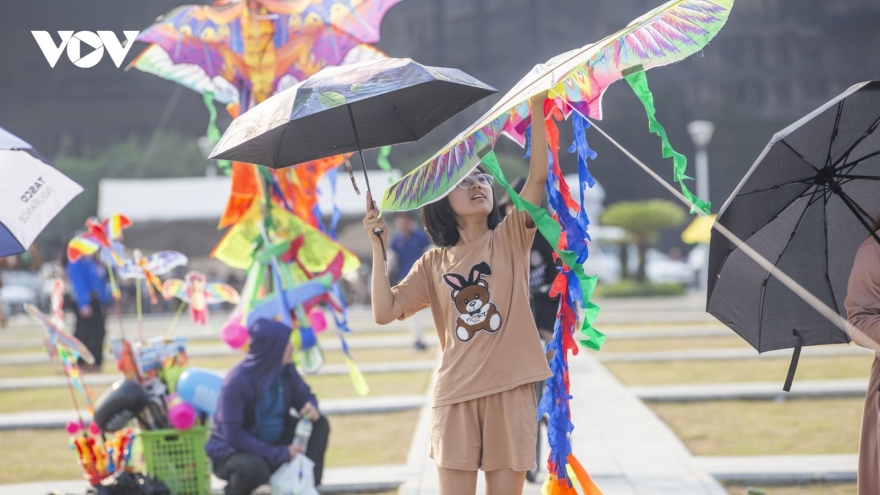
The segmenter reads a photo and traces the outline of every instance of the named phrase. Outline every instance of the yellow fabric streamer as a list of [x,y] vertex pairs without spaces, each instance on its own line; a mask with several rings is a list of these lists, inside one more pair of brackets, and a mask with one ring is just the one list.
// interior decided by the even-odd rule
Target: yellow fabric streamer
[[[272,214],[277,238],[294,239],[300,235],[305,237],[304,247],[298,254],[298,258],[309,271],[316,273],[322,272],[341,250],[344,256],[343,272],[359,269],[360,262],[356,255],[301,219],[281,208],[272,208]],[[248,211],[224,236],[212,252],[212,256],[232,267],[247,270],[251,265],[254,253],[254,241],[261,237],[259,227],[262,220],[259,206],[255,203]]]

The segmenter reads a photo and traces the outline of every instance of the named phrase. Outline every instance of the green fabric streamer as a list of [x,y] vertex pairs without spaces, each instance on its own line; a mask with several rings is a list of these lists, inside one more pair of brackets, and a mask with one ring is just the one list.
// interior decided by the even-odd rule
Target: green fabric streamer
[[582,264],[577,263],[577,258],[574,252],[557,248],[561,232],[561,227],[544,209],[531,204],[520,197],[507,181],[502,172],[493,150],[481,158],[482,163],[508,193],[515,207],[519,210],[525,210],[530,214],[539,231],[552,246],[558,255],[575,274],[580,282],[582,299],[581,304],[584,311],[584,316],[581,331],[583,338],[577,338],[581,345],[594,350],[599,350],[605,341],[606,336],[592,326],[598,314],[599,307],[590,301],[596,285],[597,277],[585,275]]
[[[204,103],[208,110],[209,114],[209,118],[208,127],[206,132],[206,136],[210,144],[214,145],[216,143],[220,140],[221,134],[216,124],[217,112],[213,102],[214,100],[213,93],[209,91],[206,91],[202,94]],[[225,175],[230,175],[231,171],[231,162],[228,160],[218,160],[217,163],[218,167],[222,170]]]
[[656,111],[653,96],[649,88],[644,71],[638,71],[624,77],[645,108],[649,123],[649,131],[656,134],[661,138],[663,158],[673,158],[674,168],[674,180],[680,185],[683,196],[692,202],[691,213],[710,214],[711,204],[696,197],[684,183],[684,179],[693,179],[686,175],[687,161],[686,157],[675,151],[672,147],[664,128],[657,120],[655,116]]
[[377,164],[381,170],[389,172],[388,181],[389,185],[394,183],[394,178],[390,173],[392,169],[391,165],[388,159],[391,151],[391,145],[381,147],[377,159]]

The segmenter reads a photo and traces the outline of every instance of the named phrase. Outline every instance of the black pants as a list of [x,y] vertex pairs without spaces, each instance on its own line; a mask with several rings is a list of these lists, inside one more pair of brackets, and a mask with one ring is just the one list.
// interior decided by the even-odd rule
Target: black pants
[[[273,471],[266,460],[256,454],[241,452],[224,455],[214,465],[214,473],[218,478],[226,480],[225,495],[248,495],[259,486],[268,482]],[[325,452],[328,444],[330,430],[329,423],[326,417],[322,416],[313,425],[313,430],[308,443],[306,456],[315,463],[314,474],[316,486],[321,484]],[[278,445],[288,445],[292,443],[295,431],[296,421],[288,421]]]
[[[76,311],[76,321],[75,325],[74,336],[82,342],[94,356],[96,366],[101,367],[103,359],[103,349],[106,332],[105,320],[102,308],[98,298],[93,296],[90,302],[92,313],[91,317],[85,318],[79,314],[78,307]],[[81,358],[78,362],[81,366],[84,362]]]

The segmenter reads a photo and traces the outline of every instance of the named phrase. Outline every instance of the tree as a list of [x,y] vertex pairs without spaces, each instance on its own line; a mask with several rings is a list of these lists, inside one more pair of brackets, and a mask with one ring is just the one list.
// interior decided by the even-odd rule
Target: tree
[[88,149],[79,154],[71,153],[69,140],[63,142],[60,152],[54,157],[53,165],[84,187],[84,191],[62,210],[41,234],[39,241],[44,253],[57,251],[78,229],[82,229],[86,219],[97,213],[100,180],[107,178],[153,178],[199,176],[205,175],[206,161],[199,150],[195,136],[187,136],[175,131],[159,131],[152,138],[132,136],[123,141],[112,143],[100,150]]
[[[666,200],[650,200],[646,201],[620,202],[610,206],[602,213],[601,224],[621,227],[627,233],[628,241],[634,244],[638,251],[638,268],[634,278],[638,282],[644,282],[646,278],[646,251],[656,243],[658,235],[663,231],[682,223],[686,215],[684,210],[676,204]],[[626,273],[624,266],[621,273]]]

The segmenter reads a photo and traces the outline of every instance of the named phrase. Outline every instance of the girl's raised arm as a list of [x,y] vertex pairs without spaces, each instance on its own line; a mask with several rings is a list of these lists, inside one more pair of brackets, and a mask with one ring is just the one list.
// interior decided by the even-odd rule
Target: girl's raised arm
[[[530,97],[529,103],[531,110],[531,149],[529,173],[520,195],[523,199],[536,206],[540,206],[544,194],[545,186],[549,173],[548,146],[544,115],[544,103],[547,97],[547,92]],[[526,224],[530,227],[535,226],[531,217]]]
[[372,241],[372,271],[371,292],[372,310],[375,322],[381,326],[392,322],[403,315],[403,309],[396,301],[392,292],[388,276],[385,272],[385,264],[379,237],[374,234],[374,228],[382,229],[381,240],[387,247],[387,227],[383,219],[379,217],[379,213],[374,207],[370,192],[367,192],[367,214],[363,222],[364,227]]

